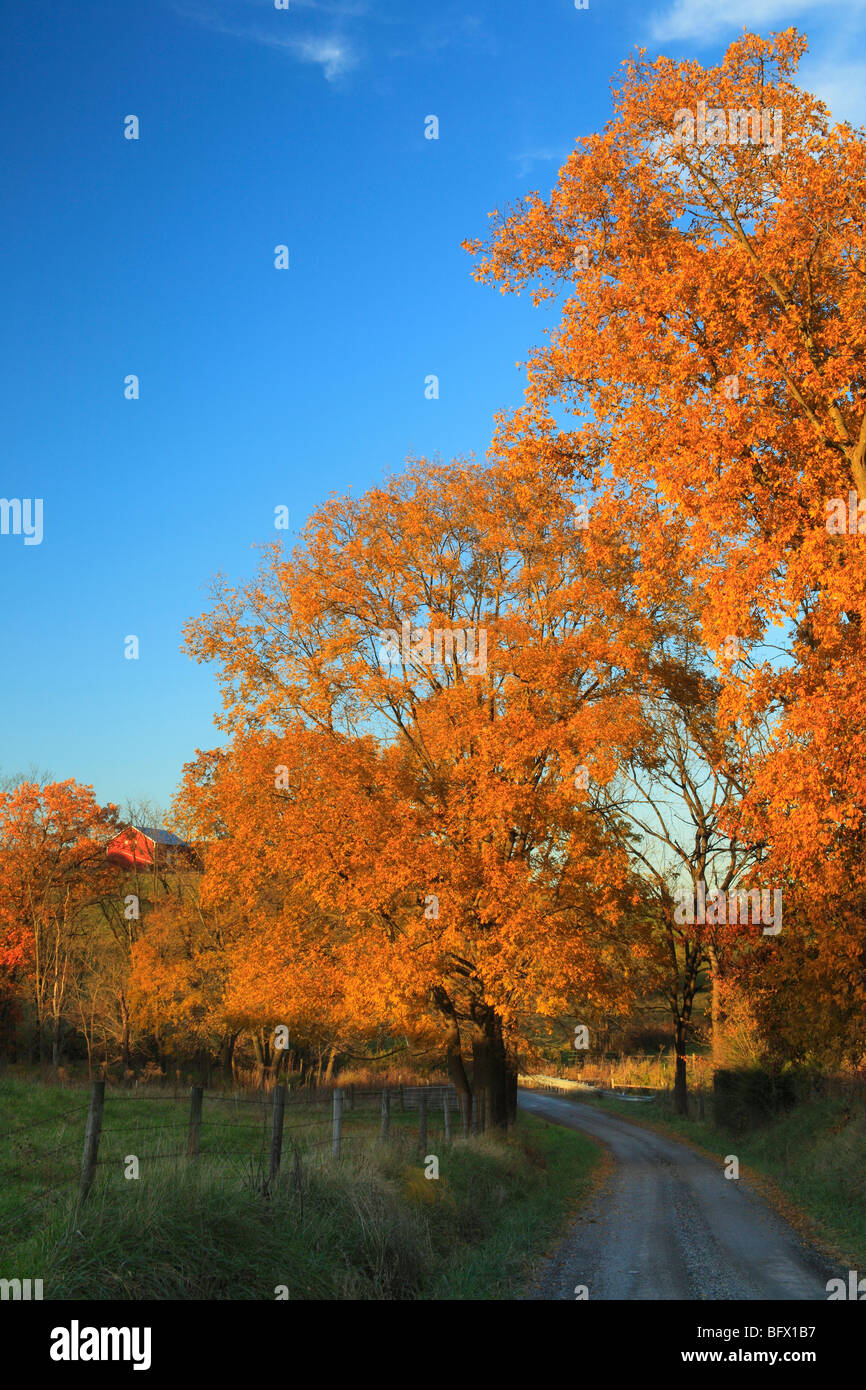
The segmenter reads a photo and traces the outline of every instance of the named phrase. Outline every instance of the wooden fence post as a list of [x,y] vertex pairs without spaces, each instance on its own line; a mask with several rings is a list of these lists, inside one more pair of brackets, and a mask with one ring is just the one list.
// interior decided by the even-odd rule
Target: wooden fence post
[[280,1168],[283,1135],[286,1089],[285,1084],[281,1083],[275,1086],[273,1097],[270,1168],[270,1181],[274,1180]]
[[343,1093],[340,1088],[335,1088],[333,1095],[333,1119],[332,1156],[339,1159],[341,1150],[342,1122]]
[[203,1097],[203,1086],[192,1086],[190,1094],[190,1107],[188,1141],[188,1156],[192,1159],[197,1158],[199,1153]]
[[443,1097],[445,1135],[445,1141],[446,1145],[450,1145],[451,1141],[451,1125],[449,1105],[449,1094],[446,1088]]
[[400,1107],[401,1113],[405,1113],[405,1107],[404,1088],[402,1084],[399,1087],[399,1093]]
[[88,1196],[95,1174],[102,1121],[104,1101],[105,1080],[92,1082],[83,1153],[79,1193],[79,1202],[83,1202]]
[[419,1146],[422,1157],[426,1155],[427,1141],[427,1094],[426,1089],[419,1090]]
[[381,1141],[387,1141],[389,1133],[390,1111],[390,1094],[388,1088],[382,1090],[381,1103]]

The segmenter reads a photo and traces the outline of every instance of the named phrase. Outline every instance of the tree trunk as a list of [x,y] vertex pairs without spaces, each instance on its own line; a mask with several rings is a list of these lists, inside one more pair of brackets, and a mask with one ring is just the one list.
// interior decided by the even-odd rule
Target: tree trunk
[[498,1129],[507,1129],[509,1121],[509,1065],[501,1021],[497,1014],[493,1014],[491,1022],[492,1035],[491,1046],[491,1126]]
[[464,1131],[468,1132],[471,1128],[473,1101],[472,1092],[463,1060],[458,1028],[455,1022],[452,1034],[450,1029],[446,1044],[446,1053],[449,1076],[456,1090],[461,1113],[464,1117]]
[[688,1112],[687,1077],[685,1049],[686,1031],[682,1018],[676,1018],[674,1028],[675,1052],[675,1073],[674,1094],[675,1110],[678,1115],[687,1116]]
[[508,1067],[501,1022],[493,1009],[477,1005],[473,1010],[474,1029],[472,1042],[473,1056],[473,1088],[476,1106],[479,1102],[479,1096],[483,1098],[482,1110],[485,1128],[506,1129],[508,1122]]
[[448,1073],[458,1095],[463,1122],[464,1135],[470,1133],[472,1124],[473,1096],[462,1053],[462,1045],[458,1022],[452,1002],[444,989],[438,986],[433,993],[434,1001],[446,1020],[445,1047]]
[[507,1121],[510,1129],[516,1123],[517,1113],[518,1078],[518,1067],[516,1058],[509,1058],[507,1062],[506,1078],[507,1088],[506,1100],[507,1104]]
[[229,1077],[231,1073],[232,1069],[234,1051],[236,1042],[239,1035],[238,1032],[227,1031],[222,1037],[220,1051],[220,1069],[225,1077]]
[[675,1110],[678,1115],[687,1116],[688,1110],[686,1057],[685,1050],[691,1026],[691,1017],[698,975],[702,960],[702,946],[687,941],[684,946],[684,959],[681,994],[677,980],[671,994],[671,999],[674,1028],[675,1058],[675,1077],[674,1092]]
[[714,1069],[724,1066],[725,1058],[724,1020],[721,1002],[721,972],[714,945],[708,944],[707,952],[711,976],[711,1035],[712,1063]]
[[119,999],[122,1024],[122,1036],[121,1040],[122,1052],[122,1062],[124,1073],[131,1069],[130,1048],[130,1025],[128,1004],[122,991]]
[[256,1080],[259,1087],[264,1084],[265,1071],[269,1068],[271,1057],[267,1034],[262,1030],[252,1034],[252,1042],[256,1066]]

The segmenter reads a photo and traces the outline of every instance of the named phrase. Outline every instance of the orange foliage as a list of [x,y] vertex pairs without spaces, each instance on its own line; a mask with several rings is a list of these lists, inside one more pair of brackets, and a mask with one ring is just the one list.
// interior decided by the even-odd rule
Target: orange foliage
[[[537,301],[565,291],[559,323],[529,361],[526,406],[500,423],[493,453],[523,464],[544,457],[597,499],[592,514],[601,526],[646,524],[640,587],[647,605],[666,589],[672,543],[683,579],[695,592],[701,631],[723,674],[722,717],[749,730],[770,718],[771,734],[750,770],[753,786],[730,829],[767,849],[761,871],[786,891],[788,931],[776,954],[785,980],[804,970],[828,1005],[813,1031],[826,1031],[829,1011],[855,1016],[866,1001],[866,748],[863,693],[866,670],[866,341],[864,331],[866,145],[860,133],[832,122],[823,103],[793,84],[806,41],[792,29],[766,40],[746,33],[713,69],[689,62],[631,60],[615,97],[615,117],[602,134],[580,139],[549,199],[535,193],[497,218],[489,241],[466,243],[479,257],[477,276],[511,292],[533,282]],[[778,142],[678,142],[677,121],[703,101],[710,112],[770,112]],[[572,430],[561,429],[553,413],[563,405],[580,419]],[[848,526],[831,525],[836,499],[842,499]]]
[[[238,904],[250,925],[237,939],[232,990],[284,1022],[298,1001],[367,1034],[446,1032],[455,1016],[472,1031],[498,1031],[513,1050],[531,1020],[567,1009],[577,995],[589,1005],[620,991],[629,948],[623,925],[638,903],[625,857],[590,810],[574,771],[586,765],[594,776],[610,775],[620,748],[639,735],[637,689],[655,627],[634,601],[635,553],[622,536],[589,535],[575,526],[572,496],[557,478],[416,461],[405,475],[357,500],[333,499],[308,524],[304,546],[290,558],[270,547],[257,580],[245,590],[219,589],[214,610],[188,626],[188,645],[196,657],[220,662],[230,750],[206,756],[189,774],[180,806],[189,825],[221,828],[223,836],[208,854],[205,893]],[[428,649],[420,632],[469,631],[487,643],[485,662]]]

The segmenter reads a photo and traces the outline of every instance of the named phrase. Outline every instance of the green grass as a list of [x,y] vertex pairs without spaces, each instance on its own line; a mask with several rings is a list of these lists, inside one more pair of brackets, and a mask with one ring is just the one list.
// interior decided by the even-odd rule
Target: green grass
[[[638,1104],[601,1097],[589,1097],[592,1104],[633,1121],[647,1122],[670,1134],[687,1139],[722,1160],[729,1154],[737,1155],[739,1162],[773,1183],[779,1191],[765,1190],[770,1199],[780,1196],[783,1213],[796,1222],[798,1213],[806,1215],[803,1231],[852,1268],[866,1269],[866,1111],[862,1103],[832,1097],[805,1099],[789,1111],[770,1120],[767,1124],[736,1137],[712,1122],[712,1099],[707,1097],[704,1121],[691,1114],[686,1118],[674,1114],[672,1096],[667,1093],[649,1104]],[[696,1109],[695,1098],[690,1097],[690,1109]]]
[[[282,1170],[277,1184],[262,1186],[268,1134],[267,1107],[205,1098],[200,1161],[186,1159],[186,1101],[139,1100],[108,1092],[97,1178],[87,1203],[75,1210],[87,1102],[85,1091],[0,1082],[0,1278],[43,1278],[46,1299],[275,1299],[277,1286],[287,1286],[290,1299],[518,1299],[533,1266],[565,1225],[570,1212],[589,1191],[600,1152],[586,1137],[522,1114],[512,1135],[444,1143],[442,1118],[430,1116],[426,1152],[439,1157],[440,1177],[428,1180],[417,1147],[418,1115],[392,1109],[390,1141],[378,1143],[378,1113],[372,1108],[344,1112],[344,1156],[336,1163],[329,1152],[329,1116],[326,1106],[288,1106]],[[124,1178],[125,1158],[139,1156],[140,1178]]]
[[468,1146],[454,1167],[451,1182],[454,1204],[462,1227],[463,1247],[456,1261],[449,1248],[453,1218],[440,1221],[432,1234],[438,1238],[436,1262],[422,1296],[439,1299],[520,1299],[532,1268],[554,1239],[563,1233],[567,1218],[588,1198],[601,1157],[599,1148],[583,1135],[520,1113],[513,1139],[508,1144],[484,1138],[476,1150]]

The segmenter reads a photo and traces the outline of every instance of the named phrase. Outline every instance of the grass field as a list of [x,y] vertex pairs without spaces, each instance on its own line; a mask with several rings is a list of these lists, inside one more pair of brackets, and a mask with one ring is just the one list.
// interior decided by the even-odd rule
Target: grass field
[[[388,1144],[378,1140],[379,1117],[372,1106],[345,1112],[342,1158],[331,1158],[329,1109],[289,1098],[280,1177],[266,1185],[270,1106],[255,1101],[206,1097],[199,1160],[186,1157],[187,1101],[133,1098],[122,1092],[107,1092],[98,1173],[88,1201],[75,1211],[87,1102],[86,1091],[3,1080],[0,1092],[0,1278],[43,1278],[45,1299],[273,1299],[279,1295],[295,1299],[519,1299],[530,1271],[591,1187],[600,1151],[585,1137],[523,1115],[508,1138],[487,1136],[445,1144],[442,1117],[430,1117],[426,1153],[438,1156],[440,1177],[426,1178],[417,1138],[418,1113],[393,1113]],[[125,1178],[133,1155],[138,1158],[139,1178]]]

